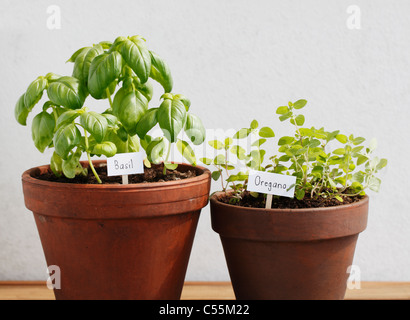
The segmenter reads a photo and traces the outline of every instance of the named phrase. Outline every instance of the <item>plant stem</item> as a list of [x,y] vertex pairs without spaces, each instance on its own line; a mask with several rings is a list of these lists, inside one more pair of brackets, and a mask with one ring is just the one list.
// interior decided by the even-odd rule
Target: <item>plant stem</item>
[[106,94],[108,98],[111,110],[113,106],[112,98],[111,100],[111,95],[109,89],[110,88],[106,88]]
[[165,164],[167,163],[170,153],[171,147],[171,141],[168,146],[167,155],[166,153],[166,158],[164,160],[164,165],[163,174],[166,175],[166,168]]
[[87,156],[90,166],[91,169],[99,184],[102,184],[102,182],[97,173],[94,167],[90,156],[89,147],[88,139],[87,134],[87,132],[84,128],[85,140],[86,150]]

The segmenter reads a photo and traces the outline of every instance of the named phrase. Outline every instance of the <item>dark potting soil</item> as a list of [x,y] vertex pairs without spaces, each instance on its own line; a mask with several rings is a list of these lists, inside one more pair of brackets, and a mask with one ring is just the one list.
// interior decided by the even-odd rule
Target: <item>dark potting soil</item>
[[[363,196],[342,196],[344,202],[341,202],[334,198],[312,198],[308,195],[305,195],[304,199],[300,200],[293,198],[273,196],[271,208],[286,209],[309,208],[329,207],[348,204],[356,202],[363,198]],[[265,208],[266,204],[266,196],[261,194],[256,198],[251,195],[247,190],[241,195],[241,199],[237,201],[233,201],[233,197],[229,195],[224,194],[219,197],[218,200],[224,203],[229,204],[236,205],[244,207]]]
[[[130,184],[154,182],[161,182],[185,179],[197,176],[196,170],[190,170],[183,172],[177,170],[167,170],[165,176],[163,173],[163,164],[155,165],[153,164],[151,168],[144,167],[144,174],[138,174],[128,175],[128,183]],[[72,179],[67,178],[64,176],[58,177],[51,171],[43,174],[37,177],[38,179],[53,182],[84,184],[99,184],[91,169],[88,168],[88,176],[79,175]],[[122,184],[122,176],[107,176],[107,167],[105,166],[96,166],[95,169],[99,176],[103,184]]]

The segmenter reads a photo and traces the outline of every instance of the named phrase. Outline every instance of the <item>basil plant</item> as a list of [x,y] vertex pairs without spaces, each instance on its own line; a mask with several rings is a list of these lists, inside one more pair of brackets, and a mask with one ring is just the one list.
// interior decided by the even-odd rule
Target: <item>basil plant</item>
[[[205,130],[200,119],[190,112],[190,100],[183,95],[170,93],[174,85],[169,66],[161,57],[147,48],[146,40],[140,36],[117,37],[114,42],[103,42],[79,49],[67,60],[74,64],[72,76],[62,76],[52,73],[40,76],[32,82],[18,100],[15,107],[15,118],[22,125],[26,125],[28,116],[46,92],[48,98],[32,121],[32,137],[36,148],[42,153],[48,148],[54,148],[50,164],[51,169],[55,175],[73,178],[77,175],[87,175],[87,169],[80,164],[80,157],[86,152],[90,168],[100,184],[101,182],[90,158],[95,155],[111,157],[118,153],[135,152],[143,148],[147,156],[143,163],[148,167],[153,163],[164,163],[164,175],[167,169],[174,170],[178,166],[168,161],[172,144],[176,144],[177,148],[189,163],[196,165],[196,158],[190,143],[198,145],[204,142]],[[159,83],[164,90],[159,106],[150,108],[149,104],[153,95],[153,87],[151,79]],[[88,97],[98,100],[108,100],[106,110],[101,113],[91,110],[89,106]],[[147,134],[157,125],[161,128],[162,135],[157,138]],[[177,137],[184,131],[187,140],[182,140]]]

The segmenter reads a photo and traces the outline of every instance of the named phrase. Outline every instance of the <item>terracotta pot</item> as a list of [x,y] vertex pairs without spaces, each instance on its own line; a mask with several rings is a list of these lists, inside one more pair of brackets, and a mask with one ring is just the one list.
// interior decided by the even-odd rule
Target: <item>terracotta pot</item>
[[347,270],[352,263],[358,234],[366,228],[369,200],[367,196],[358,202],[351,204],[325,208],[303,209],[268,209],[248,208],[225,204],[217,200],[220,193],[216,193],[210,199],[212,227],[220,236],[236,299],[284,300],[311,299],[319,300],[330,299],[343,299],[346,291],[348,275]]
[[[210,183],[210,171],[204,168],[180,164],[179,170],[195,169],[199,175],[192,178],[167,182],[121,185],[83,185],[43,181],[35,178],[41,173],[49,170],[49,166],[35,167],[22,174],[23,190],[26,207],[33,212],[48,266],[56,265],[60,268],[61,280],[61,289],[54,289],[55,297],[61,299],[180,299],[182,288],[200,211],[208,202]],[[95,166],[104,165],[105,161],[94,161]]]

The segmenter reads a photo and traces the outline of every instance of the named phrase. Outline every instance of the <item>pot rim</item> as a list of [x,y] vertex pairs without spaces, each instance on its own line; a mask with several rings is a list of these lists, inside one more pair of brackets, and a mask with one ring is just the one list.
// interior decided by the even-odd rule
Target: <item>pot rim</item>
[[331,239],[357,234],[365,230],[367,223],[369,198],[367,195],[362,199],[351,204],[335,206],[315,208],[281,209],[252,208],[226,204],[217,200],[218,193],[214,193],[210,198],[212,229],[222,237],[248,240],[270,242],[292,242],[299,241],[303,242],[308,241]]
[[[106,190],[131,189],[151,189],[171,187],[177,185],[181,185],[195,183],[207,179],[207,176],[211,174],[210,170],[201,166],[194,166],[186,163],[178,162],[171,162],[182,166],[189,167],[201,172],[200,174],[194,177],[172,181],[137,183],[124,185],[122,184],[82,184],[58,182],[49,181],[45,180],[41,180],[33,176],[39,171],[46,170],[50,170],[50,164],[37,166],[31,168],[24,171],[21,177],[23,182],[51,187],[75,189],[94,189],[98,190],[102,189]],[[106,165],[106,160],[94,160],[92,164],[96,167],[100,167]],[[80,161],[81,164],[88,164],[88,161]]]
[[[333,209],[339,208],[348,209],[351,207],[356,207],[369,202],[369,197],[366,193],[359,201],[347,204],[343,204],[335,206],[320,207],[308,208],[269,208],[271,209],[263,208],[247,207],[229,204],[222,202],[218,200],[217,196],[223,194],[223,191],[218,191],[213,193],[210,197],[210,202],[211,202],[219,206],[231,208],[239,208],[242,210],[246,210],[251,212],[254,211],[270,213],[292,213],[296,214],[298,213],[315,212],[319,213],[320,212],[329,210],[329,208],[335,208]],[[234,190],[227,190],[228,193]]]

